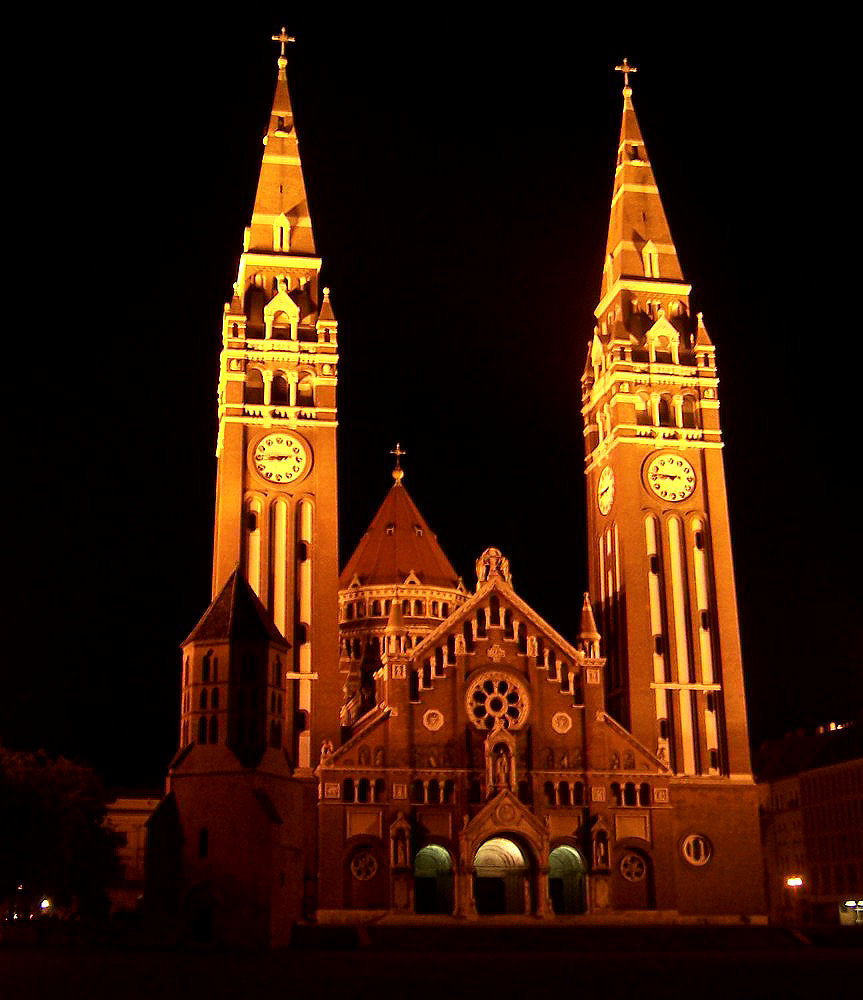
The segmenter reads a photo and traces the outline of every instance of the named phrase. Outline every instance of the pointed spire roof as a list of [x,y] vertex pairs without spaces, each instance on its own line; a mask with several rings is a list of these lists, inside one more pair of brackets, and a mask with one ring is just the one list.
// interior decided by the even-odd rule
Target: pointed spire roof
[[601,637],[597,628],[588,592],[584,592],[583,604],[581,618],[580,628],[578,639],[583,640],[599,641]]
[[276,627],[267,611],[241,572],[238,566],[183,644],[195,641],[253,640],[274,642],[288,649],[289,645]]
[[347,587],[354,578],[358,578],[362,585],[387,584],[401,585],[412,571],[423,584],[456,588],[460,579],[403,484],[398,477],[340,576],[340,587]]
[[286,72],[285,42],[293,41],[283,28],[279,36],[273,36],[273,40],[281,42],[281,54],[278,59],[278,75],[274,99],[267,132],[264,142],[264,151],[249,235],[248,250],[269,253],[274,251],[274,224],[284,215],[289,225],[289,240],[285,248],[293,255],[316,255],[298,143]]
[[[625,63],[616,69],[625,73],[626,83],[623,89],[623,109],[600,298],[601,302],[597,315],[609,304],[620,279],[657,280],[663,283],[683,282],[682,272],[632,100],[632,92],[627,75],[636,70]],[[681,289],[681,296],[688,294],[688,286]]]

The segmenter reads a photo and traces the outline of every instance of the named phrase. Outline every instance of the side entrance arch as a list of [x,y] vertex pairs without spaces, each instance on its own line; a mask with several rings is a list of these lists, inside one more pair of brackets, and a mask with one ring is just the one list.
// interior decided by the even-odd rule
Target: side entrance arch
[[417,852],[414,863],[415,912],[419,914],[451,914],[453,910],[454,896],[454,867],[451,855],[445,848],[439,845],[428,845]]
[[527,852],[513,839],[503,836],[495,836],[483,842],[477,850],[474,860],[474,895],[477,913],[481,915],[520,914],[533,911],[534,877]]
[[561,845],[551,851],[550,858],[549,885],[552,908],[556,915],[585,913],[585,881],[586,867],[580,854],[573,846]]

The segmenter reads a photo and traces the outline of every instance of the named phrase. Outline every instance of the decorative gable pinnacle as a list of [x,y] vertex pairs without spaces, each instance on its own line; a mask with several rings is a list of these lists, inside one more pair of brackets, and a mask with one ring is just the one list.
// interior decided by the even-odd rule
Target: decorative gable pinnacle
[[477,583],[478,587],[492,579],[498,578],[512,586],[512,577],[509,562],[499,549],[491,547],[485,550],[476,562]]

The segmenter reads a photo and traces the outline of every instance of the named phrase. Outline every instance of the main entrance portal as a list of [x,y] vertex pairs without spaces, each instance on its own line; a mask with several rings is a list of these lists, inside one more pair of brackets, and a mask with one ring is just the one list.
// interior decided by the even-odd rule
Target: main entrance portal
[[530,909],[530,866],[521,848],[512,840],[501,837],[494,837],[484,842],[477,851],[474,864],[476,909],[480,915],[513,914],[524,913]]

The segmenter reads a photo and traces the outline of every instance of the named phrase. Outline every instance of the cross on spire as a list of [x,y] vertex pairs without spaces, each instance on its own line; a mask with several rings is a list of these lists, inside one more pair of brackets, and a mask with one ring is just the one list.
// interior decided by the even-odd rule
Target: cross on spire
[[287,43],[295,43],[296,39],[286,33],[286,28],[282,26],[279,34],[271,36],[271,40],[280,43],[280,58],[285,58],[285,47]]
[[408,453],[400,447],[400,443],[397,443],[394,449],[390,450],[390,454],[395,456],[395,466],[392,473],[394,481],[397,485],[401,485],[404,476],[404,472],[401,468],[400,462],[400,458]]
[[627,90],[629,87],[629,74],[637,72],[637,68],[629,65],[628,60],[625,56],[621,64],[616,66],[615,71],[623,73],[624,77],[624,86]]

